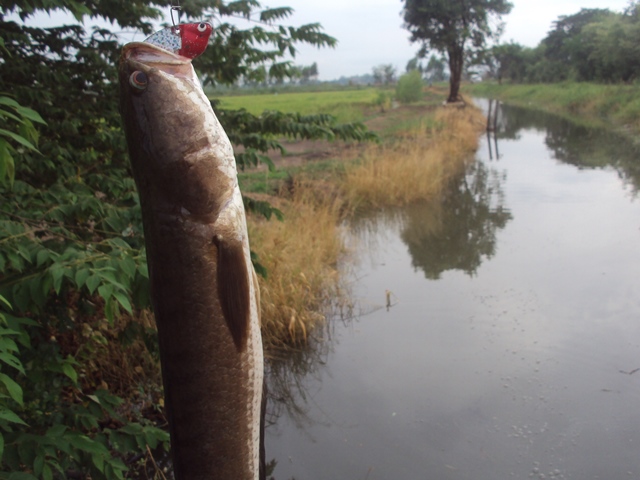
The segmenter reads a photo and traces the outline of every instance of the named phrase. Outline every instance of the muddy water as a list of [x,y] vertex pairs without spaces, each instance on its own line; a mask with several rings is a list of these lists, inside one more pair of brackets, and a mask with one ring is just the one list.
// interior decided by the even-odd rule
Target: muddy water
[[274,477],[279,480],[442,479],[471,480],[532,479],[640,479],[640,206],[640,152],[617,135],[581,127],[549,115],[503,106],[496,141],[483,139],[477,161],[455,185],[444,204],[437,206],[416,205],[361,220],[351,227],[351,240],[360,252],[353,288],[357,316],[337,322],[307,351],[273,365],[270,419],[273,423],[267,430],[267,459],[275,461]]

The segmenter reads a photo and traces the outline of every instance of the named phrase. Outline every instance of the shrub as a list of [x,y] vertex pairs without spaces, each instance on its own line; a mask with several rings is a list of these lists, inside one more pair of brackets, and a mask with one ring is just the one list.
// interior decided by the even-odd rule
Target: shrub
[[399,102],[404,103],[410,103],[418,101],[422,98],[422,91],[423,83],[421,74],[418,70],[414,70],[401,76],[397,84],[396,91],[396,97]]

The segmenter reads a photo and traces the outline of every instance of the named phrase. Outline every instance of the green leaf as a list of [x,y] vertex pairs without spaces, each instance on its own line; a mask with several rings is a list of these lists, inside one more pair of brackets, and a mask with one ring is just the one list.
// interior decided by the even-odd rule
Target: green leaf
[[6,308],[8,308],[10,311],[12,308],[12,307],[8,300],[4,297],[5,296],[0,295],[0,303],[4,304]]
[[37,148],[33,144],[23,137],[13,132],[0,128],[0,135],[11,138],[16,141],[16,142],[33,151],[38,152]]
[[32,109],[25,107],[21,106],[17,106],[16,111],[23,117],[36,122],[46,125],[46,123],[40,115],[39,113]]
[[48,437],[59,437],[61,436],[67,431],[68,427],[64,425],[55,425],[53,426],[47,430],[46,435]]
[[93,455],[92,456],[92,461],[96,468],[102,473],[104,473],[105,455],[95,454]]
[[98,289],[98,292],[101,297],[107,302],[111,297],[113,295],[114,289],[113,285],[102,284]]
[[74,281],[75,279],[76,287],[78,288],[82,288],[85,284],[91,273],[90,270],[85,268],[86,269],[80,269],[76,271]]
[[6,352],[0,352],[0,361],[14,368],[23,374],[25,373],[24,368],[22,364],[18,358],[11,354]]
[[108,449],[103,445],[88,437],[84,435],[74,435],[72,436],[68,436],[68,439],[71,445],[78,449],[91,454],[104,455],[108,455],[109,453]]
[[36,256],[36,263],[38,267],[42,265],[50,259],[50,255],[48,250],[45,248],[41,248],[38,252]]
[[101,280],[99,276],[95,274],[93,274],[87,278],[85,284],[91,294],[93,294],[96,289],[101,282]]
[[53,264],[48,270],[50,274],[53,281],[53,287],[56,293],[59,294],[61,288],[62,282],[64,275],[64,267],[58,264]]
[[[16,108],[20,107],[20,104],[15,100],[11,98],[4,96],[0,96],[0,105],[6,105],[11,107]],[[3,41],[3,45],[4,47],[4,43]]]
[[63,363],[62,366],[62,370],[63,372],[67,377],[71,379],[74,384],[77,384],[78,375],[73,366],[69,363]]
[[132,307],[129,300],[126,295],[121,292],[117,291],[116,290],[113,294],[113,295],[126,311],[131,314],[133,313],[132,308]]
[[33,469],[36,476],[40,476],[41,475],[44,464],[44,460],[45,460],[43,455],[37,455],[34,461],[33,465]]
[[16,401],[19,405],[23,406],[23,393],[22,389],[19,384],[18,384],[6,374],[0,373],[0,382],[2,382],[6,388],[11,398]]
[[13,423],[21,424],[22,425],[28,426],[19,416],[12,411],[7,409],[0,408],[0,420],[4,420]]
[[9,480],[37,480],[39,479],[35,476],[28,473],[20,472],[13,472],[6,478]]
[[4,437],[1,431],[0,434],[0,464],[2,464],[3,457],[4,451],[4,444],[5,446]]
[[43,465],[42,476],[43,480],[53,480],[53,473],[49,464],[45,463],[44,467]]

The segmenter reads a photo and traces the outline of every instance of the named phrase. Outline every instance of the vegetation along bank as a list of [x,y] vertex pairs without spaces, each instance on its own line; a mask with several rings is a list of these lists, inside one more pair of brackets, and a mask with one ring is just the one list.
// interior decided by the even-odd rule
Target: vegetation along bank
[[[477,139],[484,126],[484,119],[479,110],[471,106],[439,107],[443,97],[431,90],[420,103],[382,111],[378,104],[359,102],[342,106],[359,112],[368,126],[379,134],[382,141],[365,145],[342,142],[338,146],[300,141],[287,144],[292,153],[275,160],[277,170],[256,169],[242,173],[240,179],[241,188],[246,195],[268,202],[283,213],[284,221],[267,220],[261,215],[252,214],[248,217],[251,245],[266,273],[261,279],[263,329],[267,346],[296,344],[305,340],[312,329],[324,320],[324,315],[330,307],[344,308],[350,305],[339,272],[339,263],[346,253],[339,230],[341,222],[357,212],[420,201],[440,201],[451,178],[463,173],[477,146]],[[322,94],[328,104],[332,104],[332,92]],[[404,129],[396,130],[396,125],[402,125]]]
[[625,130],[632,134],[640,133],[640,89],[638,85],[616,84],[612,85],[583,82],[566,82],[551,84],[499,84],[491,82],[484,82],[465,86],[464,90],[468,95],[492,98],[532,108],[543,109],[550,112],[569,116],[581,122],[587,121],[599,125],[613,127]]

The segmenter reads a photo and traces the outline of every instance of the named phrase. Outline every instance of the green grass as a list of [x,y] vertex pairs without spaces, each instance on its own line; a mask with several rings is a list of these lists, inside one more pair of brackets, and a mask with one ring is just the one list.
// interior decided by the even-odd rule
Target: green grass
[[501,85],[493,83],[484,82],[479,84],[465,86],[464,90],[465,94],[496,98],[516,104],[527,106],[573,117],[582,120],[589,120],[593,123],[607,124],[622,127],[635,133],[640,133],[640,86],[634,85],[608,85],[588,83],[566,82],[554,84],[513,85],[509,84]]
[[336,116],[339,122],[355,122],[364,120],[367,107],[372,107],[378,95],[379,90],[375,88],[367,88],[359,90],[345,90],[341,91],[285,93],[216,97],[221,102],[220,107],[227,109],[237,109],[244,108],[252,114],[259,114],[266,110],[276,110],[284,112],[296,112],[306,115],[326,113]]

